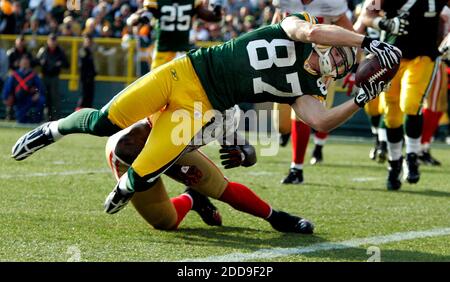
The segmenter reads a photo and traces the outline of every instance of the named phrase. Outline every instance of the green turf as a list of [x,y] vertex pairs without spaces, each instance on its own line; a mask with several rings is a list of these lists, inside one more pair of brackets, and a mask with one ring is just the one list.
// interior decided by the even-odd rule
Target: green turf
[[[103,201],[114,185],[113,177],[108,173],[104,153],[106,139],[86,136],[70,136],[21,162],[16,162],[9,157],[11,147],[25,129],[10,129],[0,129],[1,196],[0,201],[0,261],[68,261],[79,251],[81,261],[169,261],[229,254],[235,252],[252,252],[262,248],[290,248],[324,242],[337,242],[350,239],[386,235],[398,232],[419,231],[450,226],[450,148],[439,146],[432,152],[444,163],[441,168],[422,167],[422,179],[418,185],[404,185],[400,192],[388,192],[385,188],[386,167],[368,160],[369,142],[347,142],[340,140],[332,140],[324,147],[325,163],[317,167],[305,166],[305,184],[295,186],[283,186],[278,183],[288,170],[290,159],[290,148],[282,148],[276,157],[260,157],[257,165],[251,168],[228,170],[225,175],[234,181],[245,183],[276,208],[310,218],[316,224],[316,234],[312,236],[277,233],[263,220],[237,212],[225,204],[215,201],[221,212],[225,226],[212,228],[205,225],[195,213],[189,214],[177,232],[165,232],[152,230],[136,213],[131,206],[113,216],[103,213]],[[410,240],[379,245],[382,261],[450,261],[450,236]],[[370,257],[366,253],[368,245],[357,248],[318,252],[276,258],[272,261],[365,261]],[[166,182],[171,196],[181,192],[183,187],[171,181]],[[217,162],[217,147],[211,146],[204,149]],[[356,182],[355,178],[370,178],[366,181]],[[49,173],[55,175],[43,176],[38,173]]]

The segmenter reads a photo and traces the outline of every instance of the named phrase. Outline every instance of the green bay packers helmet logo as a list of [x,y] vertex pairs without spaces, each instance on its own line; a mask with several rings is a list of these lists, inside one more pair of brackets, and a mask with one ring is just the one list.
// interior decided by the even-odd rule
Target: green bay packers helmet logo
[[171,74],[173,79],[176,81],[180,80],[179,79],[177,75],[177,74],[176,70],[172,68],[173,69],[170,69]]

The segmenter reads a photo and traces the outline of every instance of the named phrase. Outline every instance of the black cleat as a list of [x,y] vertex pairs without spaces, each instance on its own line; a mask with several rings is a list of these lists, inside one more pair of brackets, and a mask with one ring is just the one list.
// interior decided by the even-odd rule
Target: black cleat
[[289,133],[285,134],[280,134],[279,140],[279,144],[281,147],[285,147],[288,144],[290,137],[291,134]]
[[401,183],[402,167],[403,158],[402,156],[399,160],[389,161],[387,184],[387,189],[390,190],[399,190],[401,187],[402,181]]
[[109,214],[114,214],[118,212],[124,208],[128,203],[131,199],[134,194],[134,191],[124,192],[119,187],[119,183],[118,183],[112,192],[109,194],[104,203],[104,211]]
[[28,157],[40,149],[49,145],[53,143],[54,141],[49,128],[49,121],[22,136],[18,140],[12,149],[12,156],[15,160],[19,161],[24,159]]
[[311,157],[310,163],[311,165],[315,165],[323,162],[323,157],[322,150],[323,146],[321,145],[315,145],[315,147],[312,154],[312,159]]
[[431,155],[429,151],[427,150],[428,151],[423,151],[421,155],[418,156],[419,160],[424,164],[426,165],[437,166],[441,166],[441,162],[436,159],[432,156]]
[[314,224],[307,220],[303,218],[297,216],[291,215],[285,212],[281,211],[272,210],[272,214],[267,220],[271,225],[274,229],[280,232],[291,233],[312,234],[314,230]]
[[291,168],[288,175],[281,181],[281,184],[299,184],[303,183],[303,170],[294,168]]
[[202,219],[207,225],[214,226],[222,226],[222,221],[221,216],[218,210],[211,202],[208,197],[198,192],[191,188],[187,188],[185,192],[187,194],[191,197],[193,201],[193,205],[192,210],[196,211]]
[[420,176],[419,168],[418,155],[415,153],[408,153],[406,157],[406,166],[405,164],[406,171],[406,179],[408,183],[413,184],[418,183]]

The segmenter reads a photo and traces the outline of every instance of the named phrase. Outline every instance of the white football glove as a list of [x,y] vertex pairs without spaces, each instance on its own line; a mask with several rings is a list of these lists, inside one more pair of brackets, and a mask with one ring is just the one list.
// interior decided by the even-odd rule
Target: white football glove
[[374,99],[385,89],[386,84],[383,80],[377,83],[372,81],[372,82],[365,83],[361,85],[361,88],[358,93],[354,98],[354,102],[360,107],[364,107],[365,104]]
[[402,52],[396,47],[390,44],[376,40],[370,38],[366,36],[363,41],[361,47],[367,51],[377,56],[379,60],[382,67],[392,69],[395,64],[399,64],[402,56]]

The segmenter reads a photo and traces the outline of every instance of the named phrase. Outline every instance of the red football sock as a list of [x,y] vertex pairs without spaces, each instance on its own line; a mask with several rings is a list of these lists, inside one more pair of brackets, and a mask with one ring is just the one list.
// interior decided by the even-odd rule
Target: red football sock
[[170,199],[173,204],[177,213],[177,221],[175,226],[174,229],[176,229],[181,222],[189,211],[192,209],[193,201],[191,197],[186,194],[182,194],[178,196]]
[[307,147],[309,140],[311,129],[310,127],[301,121],[292,120],[292,128],[291,132],[292,144],[292,162],[296,164],[303,164]]
[[268,218],[270,215],[272,210],[269,204],[264,201],[260,198],[251,190],[245,186],[239,183],[229,182],[219,200],[224,202],[230,205],[237,210],[262,218]]
[[423,144],[430,143],[433,136],[439,124],[439,121],[443,113],[441,112],[435,112],[428,109],[424,109],[423,112],[423,123],[422,134],[421,143]]
[[328,133],[324,132],[320,132],[318,130],[315,134],[315,137],[318,139],[324,140],[328,137]]

